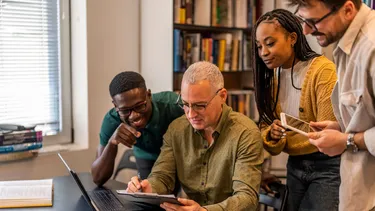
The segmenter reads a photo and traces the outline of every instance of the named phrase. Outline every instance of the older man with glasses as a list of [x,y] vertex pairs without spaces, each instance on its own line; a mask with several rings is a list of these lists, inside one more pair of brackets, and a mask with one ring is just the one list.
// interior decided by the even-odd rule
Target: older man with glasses
[[111,82],[109,88],[110,93],[114,107],[104,117],[100,133],[100,143],[98,147],[96,159],[92,165],[92,173],[94,182],[98,185],[104,184],[111,176],[113,171],[119,143],[132,148],[136,159],[136,165],[141,178],[147,178],[157,158],[158,158],[163,141],[163,136],[171,122],[175,119],[183,115],[183,110],[175,103],[178,96],[175,92],[163,92],[152,94],[150,90],[146,88],[146,83],[141,75],[135,72],[128,71],[122,72],[115,76]]
[[141,189],[145,192],[155,192],[161,194],[171,193],[174,188],[176,175],[189,199],[178,199],[184,206],[167,203],[162,203],[161,207],[167,210],[225,210],[229,211],[256,210],[258,203],[258,194],[261,178],[261,165],[263,161],[263,148],[260,133],[255,123],[244,115],[236,112],[226,105],[227,91],[224,87],[224,82],[222,74],[216,66],[208,62],[199,62],[191,65],[184,74],[182,81],[181,94],[178,103],[185,111],[185,115],[173,121],[164,137],[164,141],[160,156],[156,162],[148,179],[141,182],[134,176],[128,184],[128,192],[136,192]]
[[339,210],[375,210],[375,12],[360,0],[288,0],[293,5],[298,5],[298,15],[303,18],[304,33],[316,36],[320,45],[324,47],[332,43],[337,42],[333,53],[334,61],[337,67],[338,81],[331,96],[333,108],[337,122],[328,121],[311,123],[313,127],[322,129],[322,131],[309,134],[310,142],[316,146],[320,151],[331,156],[337,155],[342,153],[340,170],[341,178]]

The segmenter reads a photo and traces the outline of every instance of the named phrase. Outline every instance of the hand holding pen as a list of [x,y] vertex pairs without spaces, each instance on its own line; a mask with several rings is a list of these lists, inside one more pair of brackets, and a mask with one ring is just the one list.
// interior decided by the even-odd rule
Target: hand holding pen
[[[141,184],[142,183],[142,179],[140,173],[139,171],[137,175],[139,183]],[[139,192],[143,192],[142,189],[142,188],[141,186],[138,190]]]
[[139,175],[131,178],[131,181],[128,182],[127,192],[130,193],[141,192],[148,193],[152,193],[152,188],[148,180],[147,179],[143,180],[142,181]]

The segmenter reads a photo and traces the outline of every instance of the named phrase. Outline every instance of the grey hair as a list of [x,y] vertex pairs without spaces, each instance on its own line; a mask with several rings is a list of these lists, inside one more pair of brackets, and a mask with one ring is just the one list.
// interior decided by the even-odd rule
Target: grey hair
[[217,66],[209,62],[205,61],[201,61],[193,64],[188,67],[183,76],[182,82],[193,84],[195,84],[201,81],[205,80],[209,81],[210,85],[217,90],[223,88],[224,88],[224,79],[222,74]]

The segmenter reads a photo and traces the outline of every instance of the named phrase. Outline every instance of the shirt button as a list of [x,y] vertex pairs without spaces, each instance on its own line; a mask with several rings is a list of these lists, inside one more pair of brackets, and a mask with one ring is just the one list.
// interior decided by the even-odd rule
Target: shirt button
[[203,162],[203,165],[206,165],[206,162]]
[[303,112],[304,110],[301,106],[299,109],[300,112]]
[[203,187],[204,183],[204,182],[202,182],[201,184]]
[[207,149],[208,147],[209,146],[205,145],[204,148]]

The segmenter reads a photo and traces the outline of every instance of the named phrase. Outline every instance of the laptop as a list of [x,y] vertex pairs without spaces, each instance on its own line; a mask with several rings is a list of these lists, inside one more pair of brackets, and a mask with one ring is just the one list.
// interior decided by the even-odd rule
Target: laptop
[[82,193],[84,198],[92,209],[98,211],[107,210],[114,211],[127,210],[120,200],[119,200],[111,190],[102,188],[87,192],[78,176],[68,165],[60,154],[59,152],[58,155],[70,173],[79,187]]

